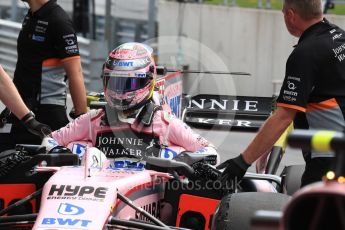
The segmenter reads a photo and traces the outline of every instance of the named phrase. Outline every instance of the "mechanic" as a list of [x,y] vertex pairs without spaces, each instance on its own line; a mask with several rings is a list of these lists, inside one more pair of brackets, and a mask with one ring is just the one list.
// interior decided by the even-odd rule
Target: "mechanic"
[[199,135],[193,132],[191,128],[172,114],[170,107],[166,104],[161,105],[155,86],[156,82],[156,67],[152,54],[153,50],[149,47],[140,43],[126,43],[111,51],[104,65],[102,74],[105,98],[107,105],[105,109],[91,110],[73,121],[65,127],[54,132],[50,135],[57,143],[44,140],[43,144],[50,149],[56,145],[68,146],[74,152],[78,153],[78,145],[68,145],[72,142],[83,141],[89,147],[96,147],[105,153],[108,159],[120,157],[142,159],[146,156],[153,156],[165,158],[172,158],[183,151],[217,154],[212,144]]
[[[0,100],[7,106],[9,110],[13,112],[17,118],[21,120],[27,129],[32,133],[41,137],[44,137],[44,134],[48,134],[51,132],[49,127],[47,125],[39,123],[35,118],[33,113],[27,108],[19,94],[16,88],[11,79],[8,75],[0,64]],[[0,127],[0,129],[2,128],[4,127]]]
[[[13,81],[25,103],[36,115],[37,120],[48,125],[54,130],[58,129],[66,125],[69,121],[66,112],[67,80],[68,78],[69,88],[75,110],[75,117],[87,112],[86,97],[86,93],[82,71],[76,34],[68,15],[56,2],[56,0],[25,0],[29,5],[30,9],[24,19],[21,30],[18,37],[17,44],[18,58]],[[0,146],[0,150],[13,148],[16,143],[21,143],[40,144],[41,140],[26,131],[24,127],[19,120],[13,117],[12,120],[13,125],[10,133],[6,136],[2,135]]]
[[[285,0],[282,11],[287,29],[292,35],[300,39],[287,60],[285,78],[277,102],[277,109],[267,120],[261,128],[256,136],[242,154],[219,165],[218,169],[225,168],[220,179],[224,182],[236,178],[241,179],[250,165],[261,156],[269,151],[283,132],[293,120],[299,121],[295,123],[296,128],[321,129],[344,131],[345,83],[345,32],[337,26],[332,24],[323,17],[321,0]],[[334,158],[333,153],[303,152],[306,163],[305,171],[302,177],[302,186],[321,180],[323,175],[330,169]]]

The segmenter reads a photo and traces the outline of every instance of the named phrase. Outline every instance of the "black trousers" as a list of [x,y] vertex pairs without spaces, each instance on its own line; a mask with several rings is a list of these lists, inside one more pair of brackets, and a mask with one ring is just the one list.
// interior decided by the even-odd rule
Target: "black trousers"
[[306,159],[306,164],[305,171],[302,177],[301,183],[301,187],[305,186],[312,183],[319,181],[321,181],[323,176],[325,176],[327,172],[333,169],[335,157],[318,157],[320,158]]
[[[16,148],[15,147],[16,144],[34,144],[36,145],[41,144],[41,140],[38,136],[31,134],[19,120],[12,115],[11,116],[10,121],[12,124],[11,133],[0,133],[0,152],[4,151],[4,150]],[[38,121],[45,124],[49,125],[52,130],[56,130],[67,125],[69,121],[66,112],[66,107],[57,105],[40,105],[34,112]]]

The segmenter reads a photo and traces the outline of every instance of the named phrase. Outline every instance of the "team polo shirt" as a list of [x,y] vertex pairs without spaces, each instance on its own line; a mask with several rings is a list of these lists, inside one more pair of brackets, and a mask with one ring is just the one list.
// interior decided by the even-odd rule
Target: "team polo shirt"
[[67,60],[74,58],[80,58],[76,35],[73,27],[72,22],[67,14],[60,6],[56,4],[56,0],[50,0],[38,10],[33,13],[29,10],[23,21],[21,30],[18,37],[17,46],[18,58],[14,75],[14,82],[24,100],[31,99],[35,99],[42,104],[65,105],[66,95],[66,76],[62,63]]
[[325,20],[313,25],[304,32],[300,38],[298,43],[288,59],[286,66],[285,78],[277,102],[277,106],[291,108],[306,113],[309,129],[327,129],[340,131],[344,131],[345,123],[344,117],[345,97],[345,31]]

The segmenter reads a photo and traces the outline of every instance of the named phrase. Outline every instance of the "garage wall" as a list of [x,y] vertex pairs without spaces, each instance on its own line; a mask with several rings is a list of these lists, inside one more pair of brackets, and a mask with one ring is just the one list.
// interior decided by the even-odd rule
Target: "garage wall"
[[[283,18],[282,12],[270,10],[246,9],[242,8],[192,4],[180,4],[173,2],[160,1],[158,13],[159,29],[159,42],[160,62],[175,67],[182,63],[188,63],[191,69],[201,69],[243,71],[251,73],[251,77],[207,75],[187,75],[185,79],[185,92],[191,93],[218,93],[260,96],[270,96],[275,92],[279,92],[280,84],[275,90],[273,82],[283,80],[285,69],[285,63],[297,40],[287,32]],[[328,19],[345,28],[345,16],[327,16]]]

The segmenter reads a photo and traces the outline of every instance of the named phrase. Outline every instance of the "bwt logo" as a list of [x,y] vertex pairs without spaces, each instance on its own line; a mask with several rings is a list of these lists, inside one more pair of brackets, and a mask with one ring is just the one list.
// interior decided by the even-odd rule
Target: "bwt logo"
[[133,67],[133,61],[114,61],[113,65],[115,66],[128,67]]
[[49,192],[49,196],[57,195],[58,196],[77,196],[82,197],[85,195],[92,195],[97,198],[105,198],[106,193],[108,189],[109,188],[104,187],[100,187],[96,188],[91,186],[82,186],[62,185],[52,185]]
[[166,159],[172,159],[177,156],[177,152],[176,152],[173,150],[168,148],[164,148],[162,149],[161,149],[160,153],[160,157]]
[[75,205],[74,205],[67,203],[61,203],[58,209],[58,213],[62,215],[79,215],[84,213],[85,211],[84,209]]
[[80,157],[84,155],[85,154],[87,145],[83,145],[78,143],[74,144],[73,143],[72,149],[72,153],[76,154]]
[[118,170],[122,169],[136,171],[140,171],[144,169],[145,165],[139,162],[127,161],[121,161],[117,160],[117,161],[111,163],[108,167],[108,169],[114,170]]
[[42,225],[52,225],[69,226],[73,226],[88,227],[89,224],[93,222],[91,220],[73,219],[65,218],[67,219],[61,218],[43,218],[42,223]]
[[145,78],[146,77],[146,73],[135,73],[135,76],[139,78]]

